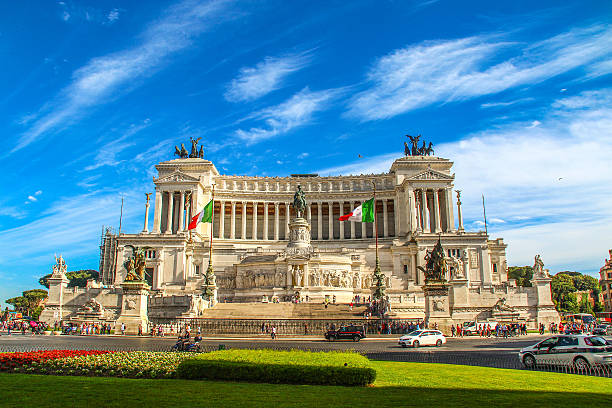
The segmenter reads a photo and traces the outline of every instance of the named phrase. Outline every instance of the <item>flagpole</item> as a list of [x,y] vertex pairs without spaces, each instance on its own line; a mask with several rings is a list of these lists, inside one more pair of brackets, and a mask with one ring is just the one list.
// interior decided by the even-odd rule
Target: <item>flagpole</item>
[[482,194],[483,212],[484,222],[485,230],[485,234],[489,235],[488,234],[487,223],[486,214],[485,201],[484,194]]
[[212,270],[212,249],[213,243],[214,223],[214,190],[215,184],[212,184],[212,200],[211,198],[212,204],[211,224],[210,239],[209,260],[209,269]]
[[373,189],[373,197],[374,217],[375,237],[376,247],[375,245],[376,251],[376,262],[377,268],[379,264],[378,249],[378,237],[377,218],[376,197],[376,186],[375,181],[372,181]]

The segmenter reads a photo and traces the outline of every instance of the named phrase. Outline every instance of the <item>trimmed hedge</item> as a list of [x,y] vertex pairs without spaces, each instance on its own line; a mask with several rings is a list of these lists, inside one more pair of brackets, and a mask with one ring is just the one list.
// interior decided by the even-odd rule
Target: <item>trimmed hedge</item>
[[289,351],[263,350],[225,350],[201,354],[194,358],[182,361],[177,368],[177,377],[187,379],[202,379],[293,384],[339,385],[348,386],[363,386],[373,383],[376,377],[376,372],[370,365],[369,360],[365,357],[353,352],[310,352],[297,350]]

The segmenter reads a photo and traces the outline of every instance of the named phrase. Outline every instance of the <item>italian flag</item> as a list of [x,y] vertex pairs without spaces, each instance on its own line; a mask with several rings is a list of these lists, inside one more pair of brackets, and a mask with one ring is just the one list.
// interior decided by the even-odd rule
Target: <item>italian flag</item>
[[188,226],[188,230],[194,229],[200,223],[212,222],[213,212],[213,200],[211,200],[204,208],[201,212],[195,215],[191,220]]
[[339,221],[344,221],[369,222],[374,222],[374,198],[364,202],[353,210],[351,213],[339,217]]

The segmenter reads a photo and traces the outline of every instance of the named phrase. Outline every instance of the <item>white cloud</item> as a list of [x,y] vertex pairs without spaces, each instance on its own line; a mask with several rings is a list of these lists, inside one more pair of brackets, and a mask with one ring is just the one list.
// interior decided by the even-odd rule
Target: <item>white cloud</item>
[[132,124],[122,136],[98,148],[93,164],[86,166],[84,170],[87,171],[93,170],[103,166],[115,166],[122,162],[117,157],[121,152],[134,145],[133,136],[150,126],[151,122],[147,119],[142,124],[136,125]]
[[119,93],[128,91],[133,88],[136,81],[147,77],[167,63],[170,55],[189,46],[194,37],[220,21],[220,11],[224,10],[225,1],[212,1],[201,4],[194,0],[186,0],[167,10],[163,17],[152,24],[141,35],[142,40],[139,45],[116,53],[92,59],[84,66],[76,70],[72,76],[72,82],[63,89],[56,97],[41,108],[38,119],[19,137],[17,144],[11,153],[23,148],[49,133],[66,126],[88,112],[92,108],[113,98]]
[[484,103],[479,106],[482,108],[492,108],[505,107],[528,102],[535,100],[531,97],[526,97],[528,98],[523,98],[511,101],[505,102],[500,102]]
[[120,10],[116,8],[113,8],[107,15],[107,21],[111,24],[117,21],[120,17]]
[[531,128],[537,127],[537,126],[541,125],[541,122],[537,120],[533,120],[535,121],[532,121],[528,127]]
[[499,62],[502,52],[514,51],[519,44],[499,41],[491,36],[479,36],[447,41],[427,42],[397,50],[377,60],[366,76],[371,87],[356,95],[349,104],[348,115],[367,120],[385,119],[438,102],[452,102],[500,92],[516,86],[540,82],[576,68],[599,63],[603,59],[610,56],[612,48],[612,28],[600,26],[573,30],[523,48],[514,54],[515,56]]
[[69,20],[71,16],[67,11],[63,11],[62,16],[63,21],[67,21]]
[[288,100],[283,103],[273,107],[268,108],[249,116],[247,119],[257,119],[265,122],[266,127],[256,127],[245,130],[240,129],[236,131],[236,136],[250,144],[256,143],[286,133],[295,128],[306,125],[312,121],[315,112],[327,109],[329,102],[338,96],[341,91],[334,89],[312,92],[308,88],[304,88],[301,92],[297,93]]
[[[462,190],[464,223],[482,229],[482,193],[486,199],[487,215],[490,219],[489,232],[492,237],[503,237],[508,245],[509,264],[530,265],[536,253],[540,253],[552,270],[573,269],[592,271],[596,269],[609,248],[609,235],[612,222],[612,208],[610,204],[612,137],[612,89],[597,90],[558,100],[542,118],[539,126],[526,129],[523,122],[511,123],[496,129],[482,131],[468,136],[461,140],[437,145],[435,155],[452,159],[456,176],[454,188]],[[334,168],[321,170],[320,174],[354,174],[388,172],[392,162],[400,156],[400,151]]]
[[[98,245],[102,225],[114,225],[118,223],[121,199],[119,193],[98,193],[86,194],[63,199],[57,202],[41,214],[34,218],[28,218],[27,223],[17,227],[0,231],[0,263],[5,267],[11,264],[15,264],[34,257],[46,256],[51,260],[54,253],[62,253],[68,257],[92,253],[92,249]],[[140,217],[141,207],[140,191],[131,191],[126,197],[123,215],[124,226],[130,225]]]
[[303,159],[308,157],[309,155],[309,153],[305,152],[301,153],[296,157],[299,159]]
[[37,198],[31,195],[30,194],[27,198],[30,202],[34,202],[38,201]]
[[251,101],[259,98],[281,87],[282,83],[288,75],[302,69],[310,62],[311,56],[308,52],[303,54],[290,55],[282,57],[267,57],[261,62],[254,67],[242,67],[239,74],[228,86],[225,95],[225,99],[232,102],[247,101]]
[[38,190],[33,194],[36,196],[40,195],[42,194],[42,190]]

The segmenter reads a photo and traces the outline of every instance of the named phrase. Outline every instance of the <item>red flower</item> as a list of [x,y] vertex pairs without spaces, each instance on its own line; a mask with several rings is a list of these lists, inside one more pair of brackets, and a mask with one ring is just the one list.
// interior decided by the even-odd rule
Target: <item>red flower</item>
[[12,371],[14,368],[28,365],[34,362],[39,362],[49,360],[74,356],[103,354],[112,353],[112,351],[100,350],[37,350],[39,351],[27,352],[5,353],[0,353],[0,371]]

